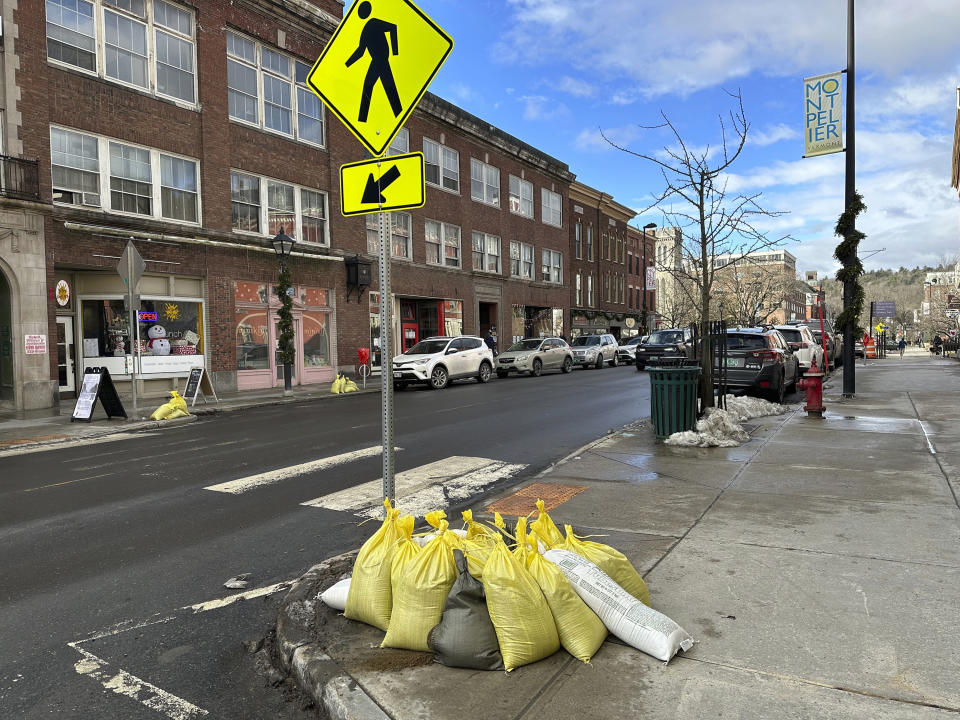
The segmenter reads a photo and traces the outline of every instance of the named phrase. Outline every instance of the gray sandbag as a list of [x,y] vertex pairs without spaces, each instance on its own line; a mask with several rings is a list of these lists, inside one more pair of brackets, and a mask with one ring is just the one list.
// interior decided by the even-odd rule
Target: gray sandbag
[[441,620],[430,632],[426,642],[434,653],[436,662],[452,667],[486,670],[503,670],[504,666],[495,630],[487,608],[483,584],[469,573],[465,556],[462,551],[454,549],[454,555],[459,575],[448,594]]

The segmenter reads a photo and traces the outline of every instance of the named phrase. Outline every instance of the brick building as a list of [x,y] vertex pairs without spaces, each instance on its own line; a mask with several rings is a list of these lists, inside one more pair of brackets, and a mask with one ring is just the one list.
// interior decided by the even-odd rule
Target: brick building
[[[368,347],[378,363],[377,216],[344,219],[339,212],[338,167],[367,156],[360,145],[304,85],[305,75],[344,13],[341,0],[212,0],[202,3],[144,0],[2,0],[7,43],[2,56],[4,183],[0,197],[0,404],[17,407],[48,407],[72,396],[84,366],[107,366],[125,391],[139,338],[142,392],[156,396],[179,386],[191,367],[205,366],[219,391],[275,386],[282,381],[275,362],[277,261],[269,239],[282,230],[298,239],[289,263],[294,283],[295,384],[330,382],[337,370],[354,368],[357,348]],[[429,93],[391,145],[390,153],[423,150],[428,191],[425,208],[391,215],[395,333],[400,350],[428,334],[483,333],[496,325],[503,345],[514,337],[570,332],[571,234],[570,184],[575,180],[568,166]],[[625,317],[627,208],[597,208],[606,254],[593,260],[595,278],[608,282],[608,295],[597,294],[597,310]],[[117,261],[130,240],[146,261],[138,322],[129,329]],[[345,259],[372,262],[374,283],[369,289],[346,286]],[[51,338],[46,353],[28,354],[27,334]]]

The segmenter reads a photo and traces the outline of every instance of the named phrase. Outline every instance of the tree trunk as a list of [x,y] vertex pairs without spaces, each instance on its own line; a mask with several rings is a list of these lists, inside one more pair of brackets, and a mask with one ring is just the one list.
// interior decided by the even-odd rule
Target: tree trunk
[[701,394],[704,408],[714,407],[714,397],[712,377],[712,346],[710,331],[710,298],[709,293],[705,288],[701,295],[702,309],[700,326],[701,348]]

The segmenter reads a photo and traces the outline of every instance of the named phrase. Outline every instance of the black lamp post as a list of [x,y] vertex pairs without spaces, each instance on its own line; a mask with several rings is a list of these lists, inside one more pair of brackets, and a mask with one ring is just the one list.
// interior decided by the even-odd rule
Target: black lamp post
[[291,292],[292,288],[290,273],[285,261],[290,255],[296,240],[285,233],[282,226],[279,233],[271,240],[280,265],[280,271],[277,285],[275,291],[281,302],[278,325],[279,334],[277,360],[283,364],[284,386],[284,392],[289,393],[291,389],[292,364],[294,360],[294,344],[292,310],[293,301]]
[[642,321],[645,333],[649,331],[648,322],[648,300],[647,296],[648,292],[647,283],[647,230],[657,228],[657,223],[650,222],[643,227],[643,261],[642,265],[643,283],[642,314]]

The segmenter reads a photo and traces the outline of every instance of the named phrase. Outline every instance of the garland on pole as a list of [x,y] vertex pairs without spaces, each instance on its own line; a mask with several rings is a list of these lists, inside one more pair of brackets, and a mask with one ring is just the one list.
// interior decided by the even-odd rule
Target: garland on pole
[[278,284],[274,288],[274,292],[281,302],[281,306],[278,312],[278,332],[279,330],[277,361],[279,365],[294,364],[295,360],[293,325],[292,310],[293,300],[288,291],[292,287],[290,270],[283,263],[278,279]]
[[[853,200],[839,218],[835,228],[835,234],[845,239],[835,248],[834,257],[845,265],[836,273],[836,279],[844,284],[851,282],[853,286],[851,302],[835,319],[835,325],[842,330],[850,327],[857,336],[864,330],[858,326],[858,321],[863,311],[865,300],[865,293],[859,279],[865,271],[857,254],[858,244],[867,236],[856,228],[856,218],[866,210],[862,195],[855,191]],[[848,258],[852,258],[848,263]]]

